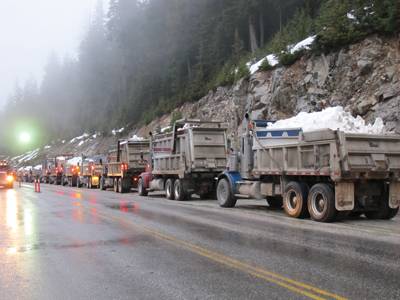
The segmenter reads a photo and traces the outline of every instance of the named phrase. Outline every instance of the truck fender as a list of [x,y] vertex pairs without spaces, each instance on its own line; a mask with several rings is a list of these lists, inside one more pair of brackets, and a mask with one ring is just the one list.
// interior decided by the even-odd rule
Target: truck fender
[[218,182],[223,178],[229,179],[228,180],[233,194],[238,194],[237,187],[237,182],[241,181],[242,179],[242,178],[239,172],[231,171],[225,171],[219,175],[218,178]]

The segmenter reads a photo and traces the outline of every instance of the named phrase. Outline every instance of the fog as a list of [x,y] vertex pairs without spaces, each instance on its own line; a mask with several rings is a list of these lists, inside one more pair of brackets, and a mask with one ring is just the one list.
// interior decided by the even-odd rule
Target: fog
[[50,54],[54,52],[61,57],[68,55],[74,56],[81,38],[90,19],[90,15],[95,4],[96,0],[0,0],[0,108],[4,103],[14,88],[17,79],[21,86],[29,78],[35,78],[40,82],[43,72],[43,68]]

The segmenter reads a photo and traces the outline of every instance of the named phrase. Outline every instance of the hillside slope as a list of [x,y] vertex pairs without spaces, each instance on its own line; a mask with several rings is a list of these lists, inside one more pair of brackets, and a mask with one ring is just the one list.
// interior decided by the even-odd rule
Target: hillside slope
[[[400,114],[400,38],[383,38],[375,35],[367,38],[361,42],[327,55],[306,55],[289,67],[278,67],[268,72],[258,72],[245,79],[241,79],[235,85],[227,87],[219,87],[215,91],[211,91],[199,101],[192,103],[188,103],[174,110],[181,112],[184,117],[206,119],[221,120],[229,123],[229,136],[234,147],[238,145],[238,134],[243,116],[246,111],[250,111],[253,118],[276,120],[292,116],[301,111],[318,111],[325,107],[341,105],[355,115],[360,115],[368,121],[373,122],[376,117],[381,117],[386,124],[388,129],[400,132],[399,118]],[[72,151],[76,153],[89,155],[106,152],[110,148],[115,148],[116,140],[134,134],[147,137],[148,132],[170,125],[172,115],[165,115],[140,128],[133,128],[115,136],[90,138],[78,147],[78,143],[57,144],[45,151],[47,155],[55,155]],[[44,156],[44,152],[40,151],[33,161],[25,161],[24,164],[34,165]]]

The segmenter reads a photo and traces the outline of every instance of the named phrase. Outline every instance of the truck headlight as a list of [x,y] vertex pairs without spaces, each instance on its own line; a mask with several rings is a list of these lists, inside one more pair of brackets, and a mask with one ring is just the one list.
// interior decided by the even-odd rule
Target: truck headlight
[[8,175],[6,179],[8,183],[10,183],[14,181],[14,177],[10,175]]

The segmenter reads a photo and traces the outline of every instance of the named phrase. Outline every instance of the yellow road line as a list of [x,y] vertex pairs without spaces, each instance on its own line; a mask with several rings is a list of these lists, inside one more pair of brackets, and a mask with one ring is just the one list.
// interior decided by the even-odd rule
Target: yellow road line
[[192,252],[216,262],[234,269],[236,269],[256,277],[285,288],[291,291],[316,300],[328,299],[345,300],[346,298],[310,285],[261,268],[256,267],[232,258],[185,241],[178,239],[174,237],[149,228],[135,223],[129,220],[124,219],[108,215],[102,213],[98,213],[99,216],[105,219],[121,222],[140,229],[155,237],[168,242],[174,245],[178,245]]

